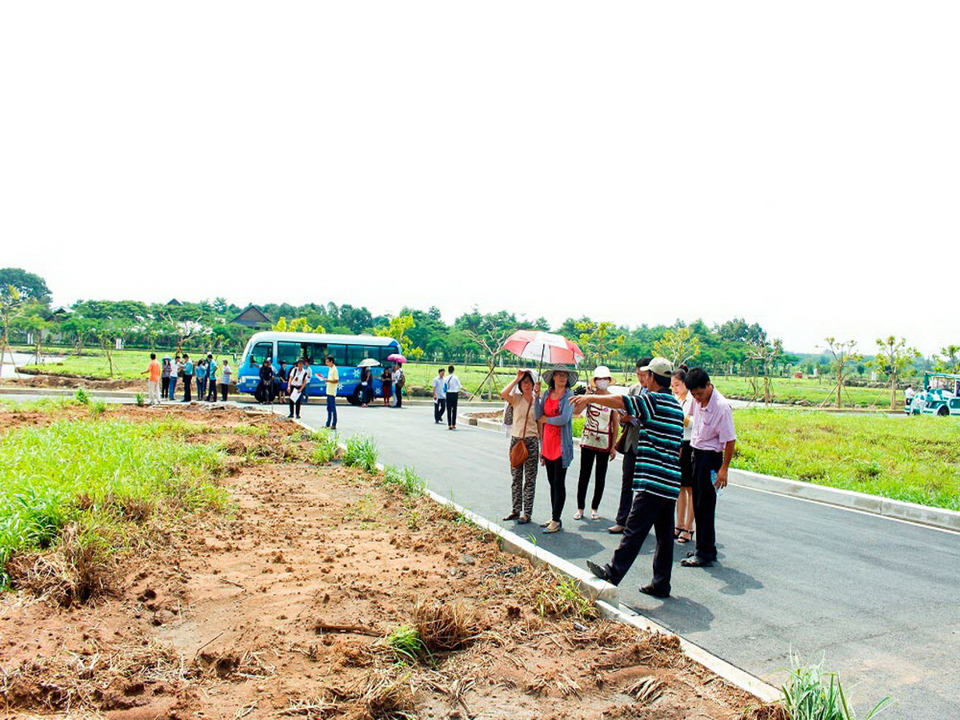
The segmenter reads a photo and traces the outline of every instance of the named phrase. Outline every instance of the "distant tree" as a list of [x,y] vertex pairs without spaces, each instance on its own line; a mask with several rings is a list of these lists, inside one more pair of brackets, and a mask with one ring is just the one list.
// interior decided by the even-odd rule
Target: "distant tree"
[[895,409],[897,384],[900,378],[904,373],[921,354],[916,348],[907,346],[904,338],[898,339],[892,335],[884,339],[876,339],[877,353],[874,358],[870,361],[870,365],[880,373],[886,375],[890,382],[890,410]]
[[280,316],[276,323],[272,326],[272,330],[276,331],[283,332],[287,331],[287,322],[285,316]]
[[380,327],[375,329],[375,334],[379,336],[390,337],[396,340],[400,346],[401,353],[413,357],[420,357],[423,353],[422,349],[415,347],[408,333],[415,325],[415,321],[411,315],[407,314],[391,318],[385,327]]
[[47,308],[38,301],[25,306],[19,316],[14,319],[13,326],[25,333],[32,341],[35,363],[38,364],[42,362],[42,352],[45,335],[53,325],[43,317]]
[[675,366],[686,363],[698,356],[701,350],[700,340],[694,335],[692,329],[687,327],[666,329],[661,339],[653,343],[653,349],[654,355],[664,357],[671,361]]
[[11,288],[15,290],[21,302],[34,301],[48,307],[50,300],[50,292],[44,279],[40,276],[22,269],[13,267],[0,269],[0,295],[6,299],[11,299]]
[[759,385],[762,381],[762,397],[765,404],[770,403],[773,398],[771,377],[777,362],[783,354],[782,340],[776,339],[771,343],[765,341],[748,343],[747,357],[753,370],[750,379],[755,400],[761,395]]
[[9,333],[15,322],[22,312],[26,301],[18,288],[12,285],[8,285],[0,293],[0,330],[2,330],[2,338],[0,338],[0,376],[2,371],[5,355],[9,352],[11,363],[14,364],[13,356],[9,346]]
[[597,365],[606,365],[613,357],[618,356],[626,340],[626,335],[618,331],[617,327],[613,322],[605,321],[597,322],[580,320],[576,322],[574,326],[578,343],[585,356],[584,360],[588,365],[592,360]]
[[936,372],[956,373],[960,373],[960,345],[955,345],[951,344],[941,348],[934,364],[934,368]]
[[70,339],[76,355],[81,355],[86,341],[91,335],[95,325],[94,321],[73,314],[69,316],[59,324],[58,328],[60,332]]
[[826,345],[824,349],[832,360],[831,365],[834,373],[835,385],[832,393],[835,393],[837,409],[842,406],[842,394],[845,380],[862,357],[856,350],[857,342],[852,340],[838,341],[833,336],[825,338]]
[[100,348],[108,359],[109,371],[111,379],[114,375],[114,371],[113,354],[116,349],[117,340],[121,340],[126,336],[127,328],[123,323],[116,320],[108,319],[95,326],[94,332]]

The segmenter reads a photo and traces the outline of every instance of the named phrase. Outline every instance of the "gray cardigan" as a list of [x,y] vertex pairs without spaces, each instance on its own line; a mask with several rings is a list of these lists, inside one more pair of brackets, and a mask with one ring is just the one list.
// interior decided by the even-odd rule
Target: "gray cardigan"
[[[567,389],[559,401],[559,415],[547,418],[546,423],[561,427],[562,449],[562,465],[565,469],[571,464],[573,457],[572,423],[573,409],[570,401],[573,395],[572,391]],[[544,415],[544,404],[550,391],[542,395],[535,405],[535,416],[538,420]]]

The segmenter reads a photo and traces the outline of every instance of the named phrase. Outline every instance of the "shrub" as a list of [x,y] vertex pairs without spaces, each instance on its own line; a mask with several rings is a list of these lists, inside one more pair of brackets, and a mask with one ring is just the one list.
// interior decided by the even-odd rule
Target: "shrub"
[[89,404],[89,396],[83,388],[78,388],[75,394],[75,399],[78,403],[86,405]]
[[315,444],[311,456],[311,461],[316,464],[325,464],[335,459],[339,452],[338,442],[335,434],[328,430],[323,430],[313,434],[312,439]]
[[410,467],[398,468],[394,466],[388,466],[384,469],[381,479],[381,484],[387,487],[399,487],[407,496],[417,496],[422,495],[425,489],[426,485],[425,481]]
[[90,403],[90,411],[93,415],[98,416],[103,414],[106,410],[106,402],[98,400]]
[[[823,672],[822,664],[801,666],[794,656],[793,661],[794,666],[786,684],[782,687],[784,707],[790,720],[856,720],[855,715],[848,707],[838,674]],[[891,700],[887,696],[871,709],[863,719],[870,720],[882,711]]]
[[355,435],[348,439],[343,457],[344,464],[349,466],[358,467],[368,472],[375,472],[376,468],[378,453],[374,442],[370,437],[363,435]]
[[144,393],[135,393],[135,400],[137,407],[143,407],[146,403],[146,399]]

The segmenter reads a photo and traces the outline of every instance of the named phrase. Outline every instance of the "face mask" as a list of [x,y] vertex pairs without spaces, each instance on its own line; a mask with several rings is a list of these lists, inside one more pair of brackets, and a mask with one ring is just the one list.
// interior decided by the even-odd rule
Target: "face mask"
[[596,380],[596,387],[601,390],[607,389],[610,384],[610,380]]

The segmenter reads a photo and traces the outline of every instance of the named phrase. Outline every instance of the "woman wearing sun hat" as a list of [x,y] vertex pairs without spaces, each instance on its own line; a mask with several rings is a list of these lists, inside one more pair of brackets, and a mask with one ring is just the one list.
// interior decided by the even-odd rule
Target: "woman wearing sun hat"
[[[580,442],[581,452],[580,470],[577,497],[577,511],[573,517],[578,520],[583,518],[587,491],[594,464],[596,462],[596,481],[591,506],[592,512],[591,517],[595,520],[600,519],[598,509],[603,494],[608,463],[616,456],[614,446],[618,432],[619,422],[618,413],[607,407],[592,403],[587,405],[584,412],[585,420]],[[594,395],[610,395],[608,388],[612,381],[611,374],[607,367],[601,365],[594,370],[591,390]]]
[[566,497],[565,481],[566,471],[573,459],[572,420],[572,406],[571,401],[573,394],[570,387],[576,383],[578,376],[576,372],[563,365],[556,365],[543,374],[550,390],[540,398],[536,406],[536,418],[541,430],[541,463],[545,466],[551,491],[552,520],[542,525],[547,533],[554,533],[560,530],[562,526],[561,516]]

